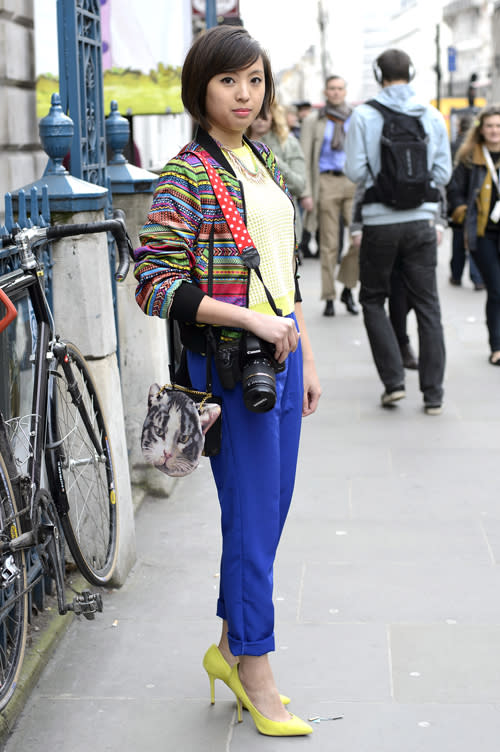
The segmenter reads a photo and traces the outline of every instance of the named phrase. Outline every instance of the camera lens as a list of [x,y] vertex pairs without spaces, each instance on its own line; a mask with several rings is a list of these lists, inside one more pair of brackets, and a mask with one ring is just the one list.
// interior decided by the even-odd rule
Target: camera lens
[[269,411],[274,407],[276,400],[276,380],[274,371],[268,359],[255,358],[244,367],[242,376],[243,398],[245,405],[250,411],[260,413]]

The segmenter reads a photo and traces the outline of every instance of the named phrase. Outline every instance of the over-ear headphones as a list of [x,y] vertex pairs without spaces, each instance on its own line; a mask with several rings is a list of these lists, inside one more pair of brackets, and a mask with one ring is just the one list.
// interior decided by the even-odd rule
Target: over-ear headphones
[[[378,63],[378,57],[372,64],[373,73],[376,81],[382,86],[384,80],[382,71]],[[415,75],[415,69],[412,62],[410,60],[408,71],[408,81],[410,82],[414,79]]]

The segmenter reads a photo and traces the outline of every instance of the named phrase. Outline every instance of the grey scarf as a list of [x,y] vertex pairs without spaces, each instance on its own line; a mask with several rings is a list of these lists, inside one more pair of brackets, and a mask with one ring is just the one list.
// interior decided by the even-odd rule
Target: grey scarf
[[331,143],[331,149],[336,150],[343,151],[345,138],[344,127],[344,122],[348,119],[352,112],[352,108],[345,103],[337,107],[335,107],[327,103],[324,109],[324,115],[334,123],[334,131]]

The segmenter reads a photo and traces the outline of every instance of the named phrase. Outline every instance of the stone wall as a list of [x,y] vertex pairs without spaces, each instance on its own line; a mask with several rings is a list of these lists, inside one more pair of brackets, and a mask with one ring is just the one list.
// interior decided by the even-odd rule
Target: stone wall
[[[147,411],[147,397],[150,384],[156,382],[162,385],[169,381],[167,335],[167,324],[165,320],[145,315],[135,302],[136,280],[131,266],[127,280],[117,285],[121,372],[121,381],[124,398],[125,424],[134,503],[138,507],[145,494],[168,497],[175,486],[176,479],[168,477],[144,462],[140,445],[142,427]],[[135,249],[139,246],[138,231],[143,225],[152,200],[152,193],[113,194],[113,206],[124,210],[127,218],[127,228]]]
[[492,56],[493,60],[492,71],[492,95],[491,99],[493,103],[500,103],[500,2],[497,0],[494,5],[492,20],[492,29],[491,34],[493,42],[493,52]]
[[[45,168],[47,157],[41,149],[39,141],[36,113],[33,0],[0,0],[0,161],[0,199],[7,192],[27,184],[40,177]],[[0,200],[0,222],[3,215],[3,200]]]

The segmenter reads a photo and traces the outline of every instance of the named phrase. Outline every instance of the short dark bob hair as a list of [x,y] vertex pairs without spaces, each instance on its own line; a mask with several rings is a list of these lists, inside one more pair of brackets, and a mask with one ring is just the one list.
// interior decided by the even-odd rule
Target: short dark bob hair
[[271,104],[274,100],[275,88],[269,58],[257,41],[253,39],[243,27],[227,25],[220,25],[205,31],[196,38],[187,54],[182,71],[182,100],[185,108],[204,129],[208,131],[211,125],[206,118],[206,95],[208,82],[217,74],[234,72],[246,68],[256,61],[260,56],[263,62],[265,85],[265,93],[262,107],[259,116],[267,116]]

